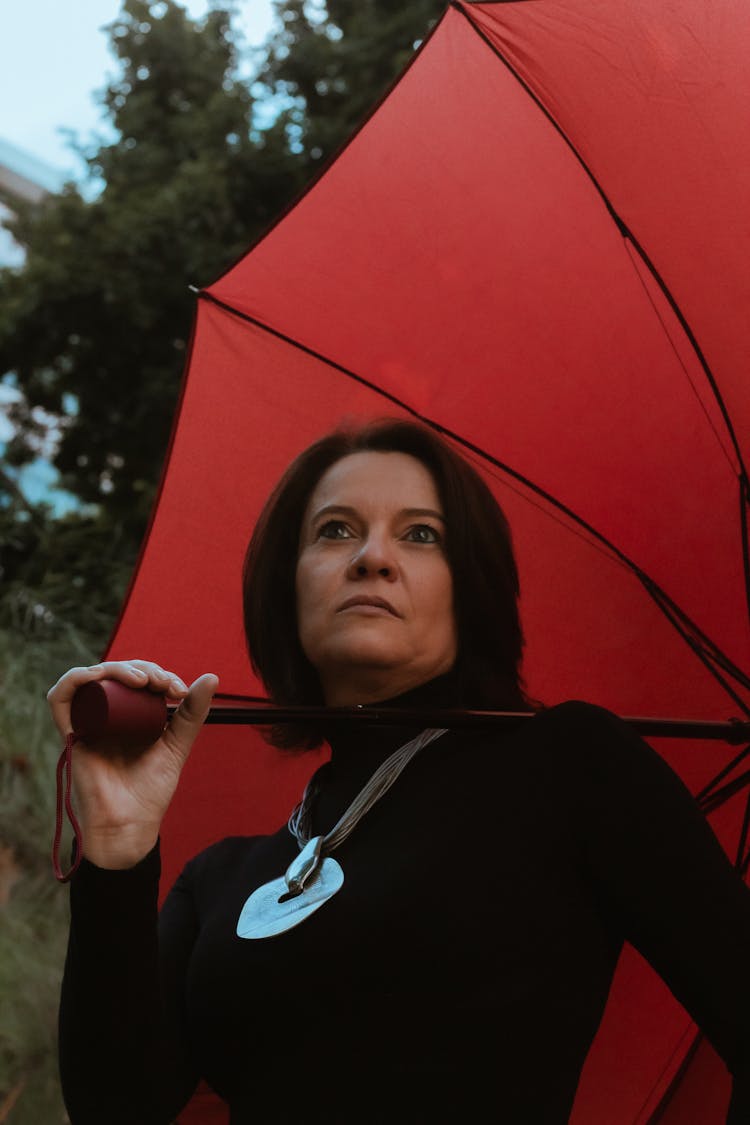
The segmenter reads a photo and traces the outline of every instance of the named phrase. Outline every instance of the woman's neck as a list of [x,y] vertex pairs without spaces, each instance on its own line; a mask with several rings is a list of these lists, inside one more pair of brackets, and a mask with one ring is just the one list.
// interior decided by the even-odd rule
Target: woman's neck
[[322,684],[326,705],[332,707],[366,706],[395,700],[424,688],[429,691],[429,685],[439,680],[447,683],[451,676],[451,668],[437,667],[427,678],[422,670],[410,673],[408,669],[362,669],[359,675],[356,668],[347,669],[346,676],[332,677],[330,681]]
[[[385,753],[417,734],[427,724],[415,719],[412,715],[404,715],[404,724],[374,720],[369,724],[363,714],[362,720],[357,722],[332,720],[325,733],[325,737],[335,754],[342,751],[348,753],[355,748],[359,751],[366,747],[379,748]],[[421,710],[453,708],[461,706],[460,688],[457,678],[452,671],[393,696],[362,705],[365,713],[370,706],[385,710],[417,711]]]

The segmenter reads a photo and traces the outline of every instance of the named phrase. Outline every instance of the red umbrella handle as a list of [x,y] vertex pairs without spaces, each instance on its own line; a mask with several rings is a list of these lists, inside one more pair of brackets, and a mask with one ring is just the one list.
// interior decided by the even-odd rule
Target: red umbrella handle
[[[68,735],[57,765],[56,825],[52,849],[53,869],[59,882],[68,882],[80,864],[83,845],[81,829],[74,812],[71,800],[72,756],[75,743],[80,740],[105,753],[109,750],[136,753],[154,742],[163,730],[168,718],[168,711],[165,696],[148,691],[132,689],[114,680],[106,680],[88,682],[77,690],[71,704],[72,732]],[[68,871],[63,872],[59,856],[65,813],[75,835],[74,858]]]
[[151,745],[160,735],[167,721],[168,711],[164,695],[131,688],[117,681],[105,679],[84,684],[75,693],[71,707],[71,721],[76,739],[106,749],[107,745],[116,741],[118,749],[135,750]]

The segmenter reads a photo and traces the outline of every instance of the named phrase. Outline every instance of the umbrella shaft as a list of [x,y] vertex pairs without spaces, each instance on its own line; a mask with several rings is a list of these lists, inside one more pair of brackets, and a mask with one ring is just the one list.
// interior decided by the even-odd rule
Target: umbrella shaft
[[[500,729],[533,718],[534,712],[473,711],[379,708],[373,706],[348,708],[263,706],[254,704],[249,706],[214,706],[205,720],[208,725],[268,725],[295,723],[328,725],[332,722],[373,723],[402,726],[448,727],[452,729]],[[737,745],[750,742],[750,722],[737,720],[722,722],[644,717],[621,716],[623,720],[644,737],[695,739],[726,742]]]

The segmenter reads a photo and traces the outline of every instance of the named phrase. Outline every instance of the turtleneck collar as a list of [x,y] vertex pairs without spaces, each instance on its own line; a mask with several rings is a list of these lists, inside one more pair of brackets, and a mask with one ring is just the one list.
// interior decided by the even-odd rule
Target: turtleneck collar
[[[416,725],[408,723],[395,725],[374,719],[371,724],[364,720],[357,722],[333,724],[326,730],[326,739],[331,748],[331,762],[338,762],[354,753],[359,757],[365,755],[385,758],[395,749],[418,734],[427,724]],[[443,709],[461,704],[459,685],[455,674],[451,671],[392,698],[363,706],[362,711],[408,710],[432,707]]]
[[[324,733],[331,750],[330,758],[315,773],[313,784],[316,793],[312,806],[312,829],[314,834],[325,834],[334,825],[351,802],[386,758],[425,729],[426,723],[416,725],[405,720],[404,724],[393,725],[379,720],[332,723]],[[460,705],[460,693],[456,676],[450,672],[395,697],[363,706],[363,710],[391,710],[433,707],[440,709]]]

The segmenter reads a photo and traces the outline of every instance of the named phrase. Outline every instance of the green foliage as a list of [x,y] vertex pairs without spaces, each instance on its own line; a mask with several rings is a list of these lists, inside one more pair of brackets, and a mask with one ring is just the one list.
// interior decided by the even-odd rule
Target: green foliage
[[226,11],[211,11],[202,24],[193,23],[178,4],[127,0],[110,31],[120,70],[103,98],[119,138],[89,155],[91,178],[104,184],[96,198],[88,199],[73,185],[38,205],[21,207],[13,233],[28,250],[24,269],[0,271],[0,371],[13,371],[26,400],[13,410],[18,434],[7,454],[16,465],[35,456],[35,407],[63,418],[63,433],[55,459],[63,485],[87,503],[106,502],[110,519],[137,543],[149,513],[174,414],[195,304],[189,285],[208,285],[244,250],[296,187],[294,160],[282,135],[260,148],[250,137],[253,98],[238,77],[238,61]]
[[37,643],[70,627],[89,636],[100,636],[105,622],[111,627],[116,619],[135,560],[134,549],[120,526],[112,524],[106,513],[74,511],[54,520],[43,506],[32,509],[34,516],[22,520],[15,511],[0,508],[0,576],[4,594],[0,602],[0,628],[14,629],[24,636],[33,626]]
[[[7,1119],[14,1125],[53,1125],[67,1121],[61,1098],[57,1068],[57,1014],[68,927],[68,892],[54,880],[50,856],[55,823],[55,766],[61,747],[45,703],[46,690],[71,663],[96,661],[108,620],[101,619],[99,636],[86,636],[71,626],[26,613],[14,628],[0,627],[0,666],[4,670],[0,703],[0,1021],[0,1111],[13,1106]],[[69,853],[69,834],[63,850],[63,864]]]
[[67,1121],[60,1090],[57,1067],[56,1033],[58,1002],[68,923],[67,893],[53,881],[48,870],[44,875],[25,876],[15,890],[11,904],[3,908],[0,932],[0,994],[2,998],[2,1019],[0,1023],[0,1108],[13,1098],[13,1109],[9,1116],[12,1125],[51,1125]]
[[405,67],[447,6],[444,0],[369,0],[331,0],[315,9],[307,0],[276,0],[278,30],[271,40],[268,62],[260,77],[278,95],[295,100],[286,127],[294,148],[312,172],[315,162],[332,154],[351,134]]

